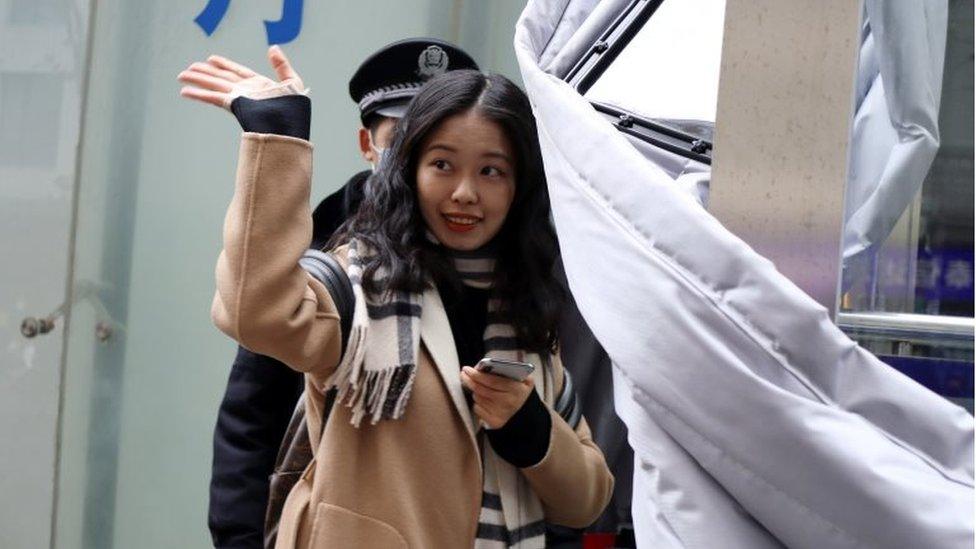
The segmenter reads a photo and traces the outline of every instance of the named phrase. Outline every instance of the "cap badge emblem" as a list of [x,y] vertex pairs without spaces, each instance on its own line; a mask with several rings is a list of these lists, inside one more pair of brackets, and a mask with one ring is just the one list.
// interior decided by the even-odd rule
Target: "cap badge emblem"
[[446,72],[449,64],[449,58],[446,52],[440,47],[436,45],[431,45],[422,52],[418,60],[418,74],[425,79],[433,77]]

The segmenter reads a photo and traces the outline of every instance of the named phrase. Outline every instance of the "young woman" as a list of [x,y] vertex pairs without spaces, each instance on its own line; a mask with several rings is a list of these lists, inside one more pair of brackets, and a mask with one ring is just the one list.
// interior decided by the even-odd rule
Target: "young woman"
[[[212,313],[217,326],[244,346],[306,373],[307,413],[315,458],[285,502],[276,547],[360,547],[379,548],[544,547],[545,522],[581,528],[596,519],[610,498],[613,480],[584,420],[572,428],[553,408],[564,382],[555,333],[562,292],[550,275],[556,250],[534,121],[526,95],[504,77],[458,70],[431,79],[411,103],[378,170],[368,182],[360,211],[332,240],[332,252],[344,266],[353,285],[356,304],[345,353],[341,353],[340,316],[326,288],[299,267],[311,235],[309,200],[312,147],[305,139],[271,133],[245,133],[241,145],[235,193],[226,218]],[[185,96],[227,106],[239,89],[270,89],[282,85],[239,83],[257,77],[252,71],[223,58],[211,58],[206,67],[180,79],[201,87],[185,89]],[[535,371],[522,383],[472,368],[484,356],[531,362]],[[270,54],[280,78],[287,83],[298,77],[279,50]],[[337,388],[337,403],[319,437],[325,391]],[[278,112],[274,118],[293,121],[296,113]]]

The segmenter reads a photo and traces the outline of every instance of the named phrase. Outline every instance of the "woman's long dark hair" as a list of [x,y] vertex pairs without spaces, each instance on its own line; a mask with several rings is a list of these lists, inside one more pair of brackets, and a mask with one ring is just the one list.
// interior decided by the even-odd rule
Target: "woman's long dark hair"
[[[330,242],[330,247],[357,239],[375,252],[364,264],[363,288],[373,294],[389,290],[421,292],[433,283],[459,283],[448,258],[425,238],[426,226],[419,208],[416,187],[417,164],[423,142],[446,118],[472,110],[501,127],[516,153],[516,178],[514,200],[500,231],[491,244],[497,251],[495,293],[509,308],[503,313],[516,331],[521,347],[540,354],[554,349],[557,337],[557,326],[565,291],[552,275],[558,247],[555,233],[551,223],[548,195],[535,124],[528,98],[516,85],[503,76],[465,70],[448,72],[431,80],[410,103],[406,113],[397,125],[392,143],[377,171],[366,183],[363,202],[356,215],[340,228]],[[374,276],[380,266],[390,275],[380,286]]]

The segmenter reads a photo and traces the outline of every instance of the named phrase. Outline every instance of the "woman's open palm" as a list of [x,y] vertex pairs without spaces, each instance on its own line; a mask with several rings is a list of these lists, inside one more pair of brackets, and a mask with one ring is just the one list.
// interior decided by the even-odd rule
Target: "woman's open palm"
[[195,62],[178,75],[178,80],[186,85],[180,91],[181,96],[227,109],[236,97],[242,96],[254,99],[260,99],[285,95],[305,93],[305,88],[303,82],[279,46],[271,46],[268,51],[268,59],[278,78],[277,82],[227,58],[217,55],[211,55],[206,62]]

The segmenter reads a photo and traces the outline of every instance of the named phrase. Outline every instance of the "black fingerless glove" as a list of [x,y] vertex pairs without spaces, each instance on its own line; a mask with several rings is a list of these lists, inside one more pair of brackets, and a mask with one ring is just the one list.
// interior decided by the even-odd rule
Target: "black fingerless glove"
[[307,95],[287,95],[273,98],[256,100],[240,96],[232,101],[230,108],[245,132],[283,135],[308,140],[310,135],[311,101]]
[[486,434],[492,447],[498,455],[515,467],[524,468],[538,464],[547,454],[551,436],[552,420],[548,410],[535,390],[532,390],[526,401],[504,426],[498,429],[487,429]]

